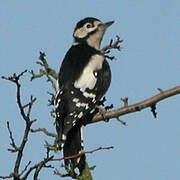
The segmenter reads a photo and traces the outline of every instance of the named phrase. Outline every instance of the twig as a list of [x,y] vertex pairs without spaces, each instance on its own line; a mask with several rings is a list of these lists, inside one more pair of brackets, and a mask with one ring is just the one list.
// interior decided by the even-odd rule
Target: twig
[[51,99],[48,99],[49,104],[47,105],[50,106],[52,105],[53,107],[55,105],[55,101],[56,97],[54,93],[48,92],[47,92],[51,97]]
[[128,106],[128,98],[126,96],[125,98],[121,98],[121,100],[124,104],[124,107]]
[[124,41],[122,40],[121,40],[119,36],[116,36],[117,40],[113,43],[113,40],[111,39],[110,43],[108,43],[110,44],[101,49],[101,53],[104,54],[105,54],[109,53],[111,49],[116,49],[120,51],[121,49],[120,45],[118,45]]
[[56,80],[57,80],[58,76],[58,74],[54,69],[50,68],[48,64],[46,58],[45,60],[46,54],[44,52],[40,52],[39,61],[35,62],[38,64],[44,68],[45,69],[40,69],[39,74],[35,74],[33,70],[29,71],[29,72],[32,76],[30,80],[31,80],[31,81],[35,79],[40,78],[45,75],[47,77],[47,81],[50,82],[54,90],[57,91],[56,86],[56,82],[53,81]]
[[43,167],[48,168],[54,168],[51,166],[46,166],[47,163],[52,159],[53,159],[53,156],[52,156],[48,158],[46,158],[40,162],[29,168],[29,169],[22,178],[24,180],[26,180],[30,173],[34,170],[36,170],[36,173],[34,175],[34,180],[37,180],[38,175],[40,171]]
[[12,133],[12,132],[10,128],[9,121],[7,121],[7,126],[9,133],[11,142],[10,145],[14,148],[12,149],[8,149],[8,151],[15,152],[16,152],[20,149],[16,146]]
[[23,175],[27,170],[28,166],[32,163],[31,162],[30,160],[25,167],[24,170],[23,169],[19,176]]
[[117,121],[121,123],[122,125],[127,126],[127,123],[123,121],[118,117],[117,118],[116,117]]
[[9,179],[14,177],[14,174],[12,172],[10,175],[6,176],[0,176],[1,179]]
[[[86,169],[84,169],[82,174],[78,175],[76,173],[73,168],[64,167],[67,172],[67,174],[64,174],[60,173],[57,169],[54,171],[54,175],[55,174],[61,177],[70,177],[76,179],[80,179],[78,180],[85,179],[92,180],[92,176],[91,175],[90,170],[92,170],[96,167],[89,168],[88,164],[87,163],[86,161],[85,168]],[[70,159],[77,158],[85,154],[91,154],[97,151],[102,150],[108,150],[113,148],[113,146],[109,146],[111,147],[100,147],[96,149],[90,151],[82,152],[81,152],[78,154],[66,157],[53,159],[50,161],[59,161],[67,159]]]
[[31,129],[31,132],[34,133],[39,132],[43,132],[45,135],[53,137],[57,137],[58,136],[54,133],[52,133],[48,132],[45,128],[39,128],[35,129]]
[[85,154],[91,154],[97,151],[104,150],[109,150],[115,148],[112,146],[108,146],[110,147],[100,147],[96,149],[89,151],[83,151],[78,154],[66,157],[60,158],[56,158],[50,160],[52,161],[59,161],[69,159],[77,158]]
[[30,104],[29,102],[27,107],[28,107],[27,117],[31,116],[30,115],[33,103],[36,101],[36,98],[33,98],[33,96],[31,96],[30,100]]
[[153,104],[151,107],[151,111],[155,119],[157,117],[156,106],[156,104]]
[[54,167],[50,165],[45,165],[54,157],[52,156],[48,158],[43,159],[45,160],[43,161],[42,161],[37,165],[34,175],[34,180],[38,180],[38,176],[40,172],[43,167],[46,168],[54,168]]

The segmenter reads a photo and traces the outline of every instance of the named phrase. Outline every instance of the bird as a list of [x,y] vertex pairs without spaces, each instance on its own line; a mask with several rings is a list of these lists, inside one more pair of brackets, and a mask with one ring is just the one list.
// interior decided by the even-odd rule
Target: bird
[[[111,81],[111,72],[110,67],[103,53],[101,52],[100,47],[105,31],[115,22],[111,21],[104,23],[98,19],[93,17],[86,17],[78,22],[74,28],[73,37],[73,44],[67,52],[60,66],[57,83],[56,106],[56,129],[58,137],[58,148],[61,152],[62,149],[64,157],[68,157],[82,152],[84,148],[83,139],[82,129],[83,123],[90,114],[107,91],[110,85]],[[65,166],[73,167],[73,169],[78,168],[80,173],[81,174],[85,166],[86,159],[85,154],[79,157],[71,159],[65,159]]]

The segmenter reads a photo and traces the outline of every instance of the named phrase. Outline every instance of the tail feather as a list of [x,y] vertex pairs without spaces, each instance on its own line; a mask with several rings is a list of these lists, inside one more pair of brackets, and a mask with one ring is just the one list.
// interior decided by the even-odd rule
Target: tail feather
[[[83,150],[83,146],[82,131],[82,127],[78,126],[74,126],[69,132],[67,136],[67,138],[63,148],[64,157],[66,157],[78,154]],[[81,173],[85,166],[85,155],[83,155],[77,158],[71,159],[66,159],[65,161],[65,165],[68,166],[71,164],[73,168],[78,168],[80,172]]]

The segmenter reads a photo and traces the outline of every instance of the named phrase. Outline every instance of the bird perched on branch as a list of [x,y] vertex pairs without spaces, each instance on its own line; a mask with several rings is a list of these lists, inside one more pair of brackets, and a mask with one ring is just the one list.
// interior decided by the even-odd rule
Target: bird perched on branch
[[[113,24],[113,21],[108,22],[104,23],[95,18],[89,17],[78,22],[74,29],[73,37],[74,39],[73,44],[66,54],[64,59],[61,65],[58,80],[58,91],[56,97],[56,126],[58,137],[58,145],[60,150],[63,149],[64,157],[71,156],[80,153],[83,149],[82,125],[88,115],[94,109],[96,105],[104,95],[109,87],[111,80],[111,73],[109,65],[104,56],[100,50],[100,45],[104,34],[106,30],[109,26]],[[76,168],[77,167],[81,173],[84,168],[85,164],[85,154],[83,156],[69,160],[70,159],[65,159],[65,165],[67,166],[71,165],[71,167]]]

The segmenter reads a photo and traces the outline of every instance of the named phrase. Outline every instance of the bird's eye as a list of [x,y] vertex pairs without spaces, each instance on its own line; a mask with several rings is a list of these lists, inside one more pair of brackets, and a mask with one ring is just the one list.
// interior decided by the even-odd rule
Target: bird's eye
[[86,23],[86,28],[91,28],[92,26],[89,22],[87,25]]

